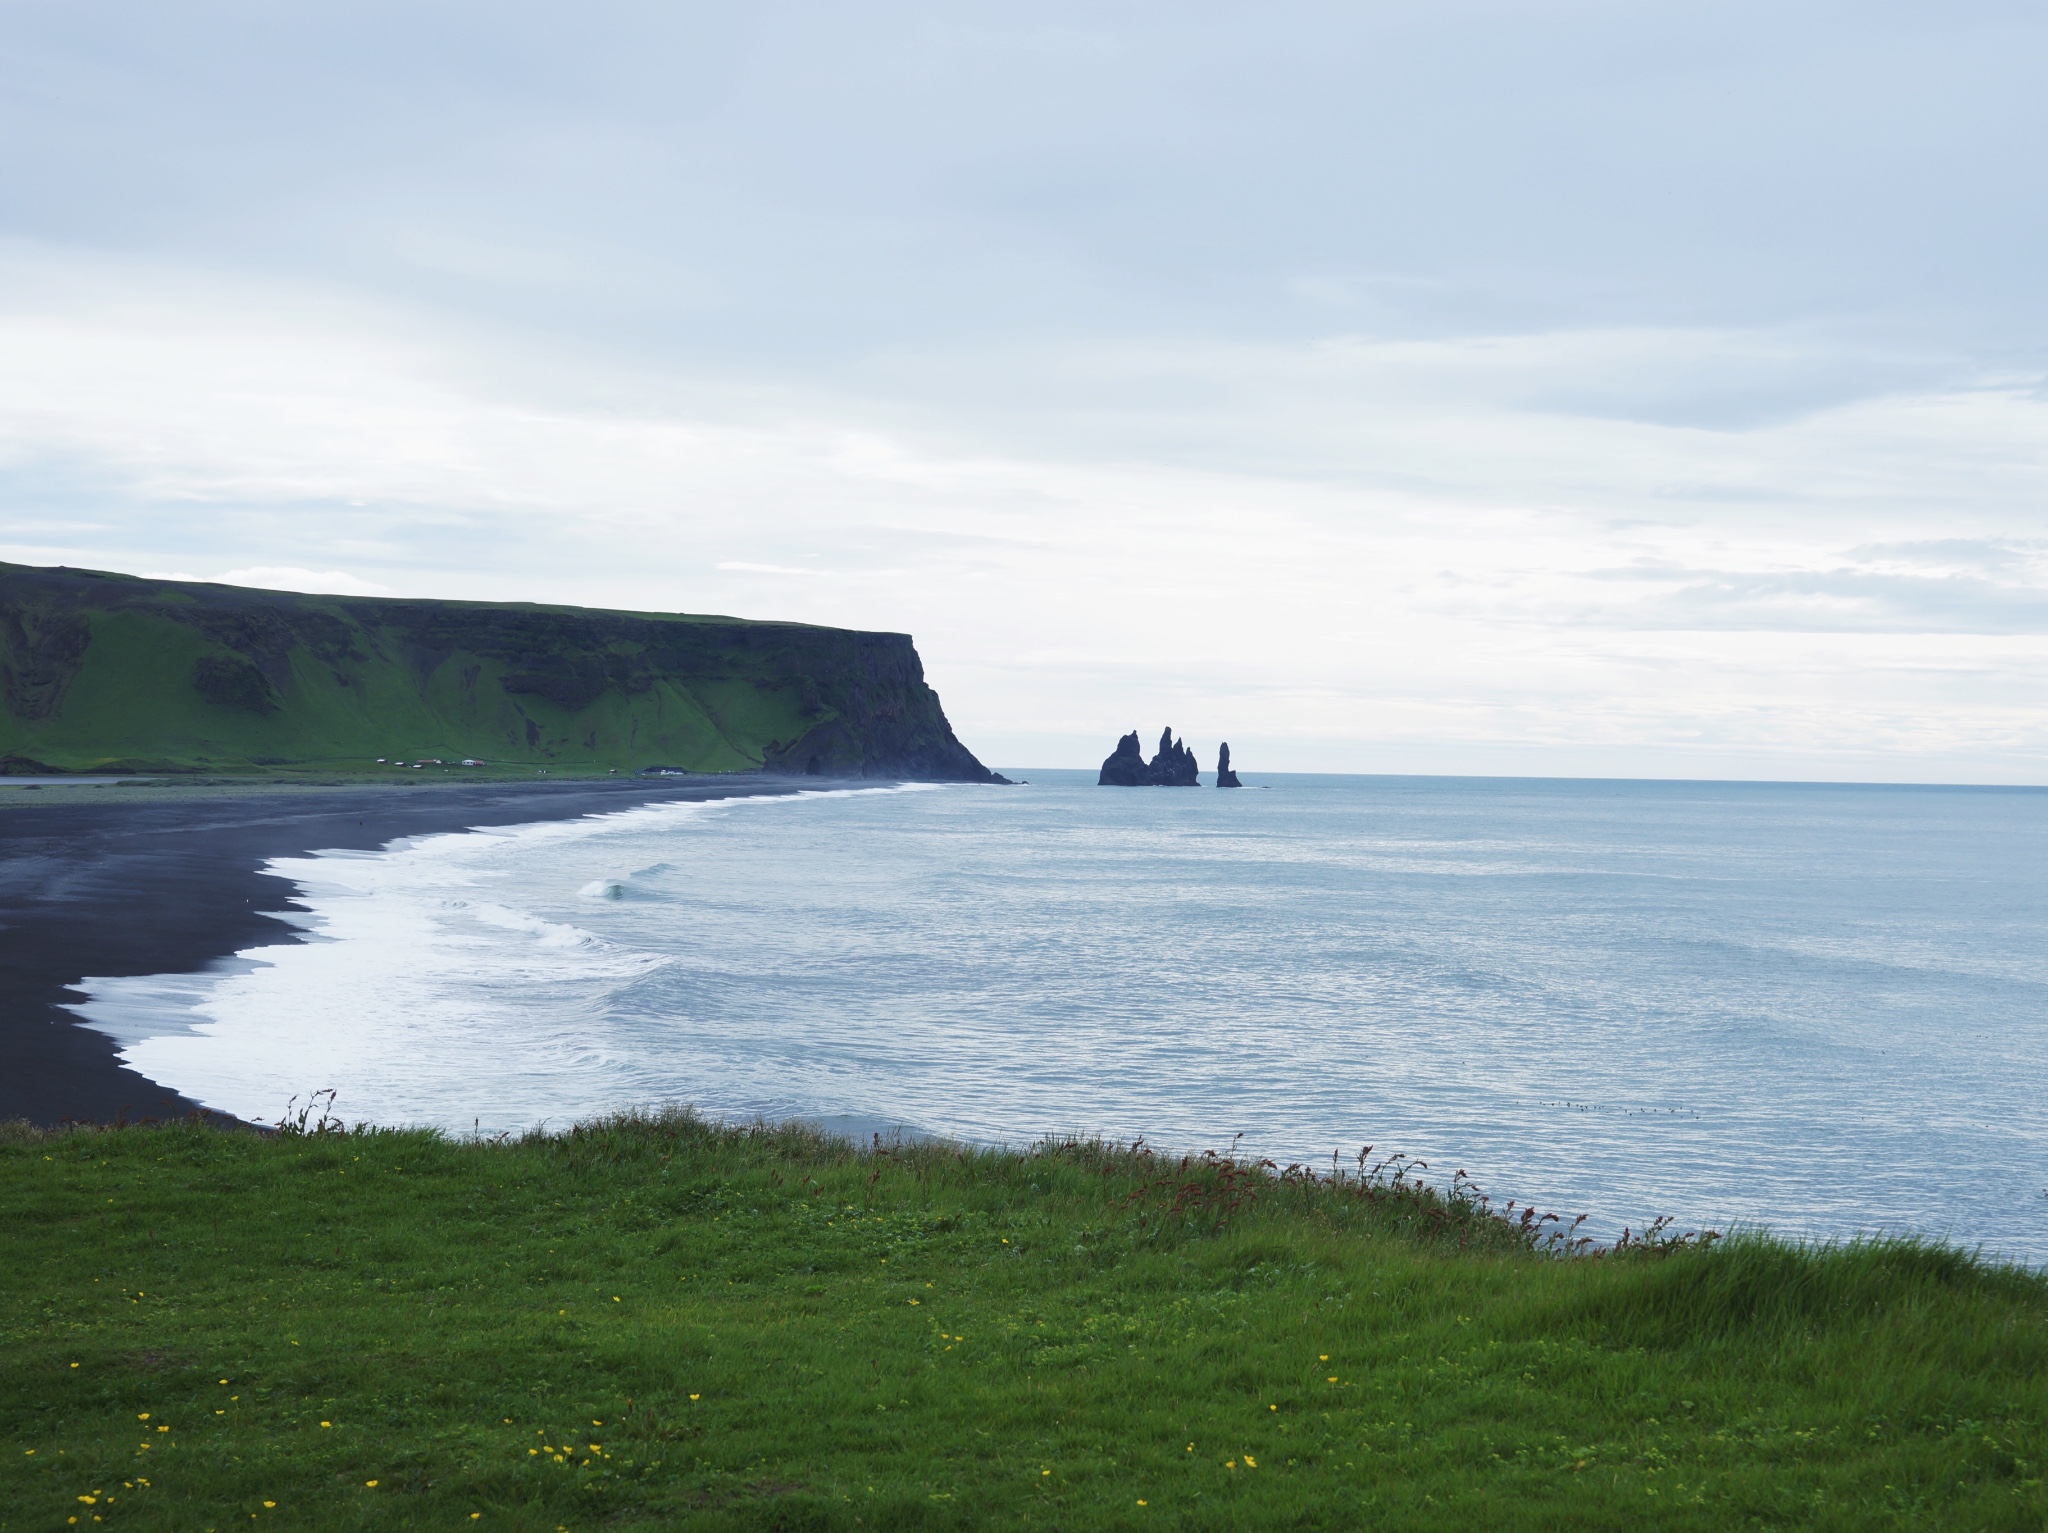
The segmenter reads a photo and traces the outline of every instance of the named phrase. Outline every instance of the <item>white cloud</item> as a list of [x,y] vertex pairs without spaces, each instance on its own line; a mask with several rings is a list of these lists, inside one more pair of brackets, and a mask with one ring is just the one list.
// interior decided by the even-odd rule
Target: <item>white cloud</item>
[[217,575],[206,576],[177,572],[141,571],[148,578],[192,582],[204,582],[302,593],[377,596],[392,594],[389,587],[362,579],[340,570],[319,571],[290,567],[253,567],[227,570]]
[[[1743,429],[1710,429],[1525,403],[1532,377],[1594,397],[1646,364],[1641,336],[1524,336],[1483,343],[1153,349],[1125,367],[1178,377],[1186,407],[1172,427],[1207,439],[1116,460],[1062,415],[1120,387],[1091,347],[1005,371],[1016,411],[898,373],[858,390],[762,389],[449,327],[313,289],[198,285],[161,306],[27,301],[0,315],[0,347],[25,365],[0,377],[0,467],[56,496],[66,471],[95,487],[90,538],[51,551],[51,518],[35,519],[35,545],[67,561],[207,571],[237,583],[738,613],[914,632],[965,737],[1005,761],[1088,759],[1090,740],[1165,722],[1269,766],[2011,778],[2048,774],[2048,586],[2038,529],[2048,402],[2005,386],[1842,399]],[[1755,352],[1754,337],[1670,337],[1677,356]],[[35,294],[33,263],[15,265],[10,290]]]

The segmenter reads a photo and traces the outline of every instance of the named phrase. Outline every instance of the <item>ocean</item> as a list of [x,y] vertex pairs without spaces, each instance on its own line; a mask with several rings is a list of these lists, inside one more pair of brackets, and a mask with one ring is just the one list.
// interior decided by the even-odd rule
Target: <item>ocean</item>
[[834,787],[793,797],[650,805],[590,819],[446,835],[273,862],[308,940],[255,949],[200,975],[91,981],[82,1016],[115,1036],[135,1069],[212,1107],[262,1122],[330,1086],[344,1119],[493,1133],[671,1102],[729,1120],[803,1118],[850,1134],[909,1133],[1015,1145],[1072,1134],[1329,1166],[1399,1152],[1569,1219],[1604,1237],[1668,1214],[1683,1228],[1761,1226],[1799,1238],[1910,1230],[2039,1265],[2048,1251],[2048,792],[1965,788],[1275,775],[1236,791],[1095,788],[1092,773],[1020,771],[1028,786]]

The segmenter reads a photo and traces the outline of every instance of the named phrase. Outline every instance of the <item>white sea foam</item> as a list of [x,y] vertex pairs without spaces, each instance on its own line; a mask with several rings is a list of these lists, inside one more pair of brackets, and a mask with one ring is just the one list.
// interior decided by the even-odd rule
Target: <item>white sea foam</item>
[[579,894],[619,886],[612,878],[573,882],[583,857],[615,858],[608,845],[626,837],[666,840],[710,816],[854,793],[901,792],[892,787],[686,803],[656,803],[599,816],[398,839],[379,852],[338,851],[271,860],[266,869],[292,880],[301,909],[280,912],[313,940],[249,948],[199,974],[85,981],[89,999],[71,1009],[122,1045],[122,1057],[143,1074],[223,1112],[261,1121],[275,1118],[290,1097],[334,1085],[355,1114],[383,1122],[505,1128],[602,1109],[636,1093],[666,1095],[683,1081],[651,1079],[603,1014],[606,997],[674,961],[545,913],[553,869]]

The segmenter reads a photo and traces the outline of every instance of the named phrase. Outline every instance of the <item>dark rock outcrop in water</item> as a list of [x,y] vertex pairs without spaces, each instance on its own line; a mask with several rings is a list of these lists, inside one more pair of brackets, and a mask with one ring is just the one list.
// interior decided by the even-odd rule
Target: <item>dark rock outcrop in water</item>
[[1134,730],[1128,735],[1121,737],[1115,751],[1103,762],[1097,785],[1137,786],[1146,782],[1148,769],[1143,757],[1138,733]]
[[1243,786],[1230,764],[1230,749],[1227,742],[1220,745],[1216,786],[1220,788],[1238,788]]
[[1138,734],[1134,731],[1120,739],[1116,750],[1103,764],[1097,785],[1140,786],[1198,786],[1198,768],[1193,752],[1173,737],[1170,725],[1162,734],[1157,755],[1150,763],[1144,762]]

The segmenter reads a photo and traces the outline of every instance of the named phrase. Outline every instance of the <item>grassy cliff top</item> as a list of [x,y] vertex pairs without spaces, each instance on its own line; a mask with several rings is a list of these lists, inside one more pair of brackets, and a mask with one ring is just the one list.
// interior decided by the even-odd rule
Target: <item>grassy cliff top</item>
[[0,1146],[6,1345],[0,1348],[0,1505],[10,1526],[306,1527],[1076,1528],[2040,1527],[2048,1510],[2048,1281],[1910,1240],[1810,1249],[1756,1237],[1561,1256],[1517,1219],[1392,1178],[1344,1182],[1066,1143],[1021,1153],[847,1145],[795,1130],[725,1129],[675,1114],[511,1142],[457,1143],[415,1132],[259,1135],[180,1127],[6,1135]]
[[754,770],[987,781],[988,774],[954,736],[908,635],[680,613],[640,613],[535,604],[307,595],[65,569],[0,565],[0,772],[278,773],[449,770],[627,772],[658,766],[708,773]]
[[[182,581],[66,566],[24,566],[0,561],[0,584],[36,587],[70,596],[82,595],[87,604],[113,608],[166,601],[199,604],[214,602],[249,607],[271,607],[328,613],[342,617],[381,610],[408,611],[426,615],[448,611],[548,614],[570,619],[598,617],[671,624],[752,627],[842,632],[796,621],[748,619],[734,616],[631,609],[614,609],[531,602],[500,602],[446,598],[375,597],[276,590],[202,581]],[[77,582],[92,582],[81,590]]]

